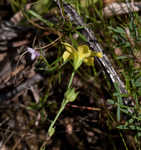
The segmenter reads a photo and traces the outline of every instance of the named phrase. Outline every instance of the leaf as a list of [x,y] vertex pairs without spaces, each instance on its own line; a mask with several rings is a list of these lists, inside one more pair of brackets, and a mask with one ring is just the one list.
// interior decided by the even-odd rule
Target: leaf
[[43,19],[45,18],[41,18],[43,17],[41,16],[34,11],[30,10],[27,11],[27,12],[41,21],[47,25],[51,27],[53,27],[53,23],[49,22],[50,21]]

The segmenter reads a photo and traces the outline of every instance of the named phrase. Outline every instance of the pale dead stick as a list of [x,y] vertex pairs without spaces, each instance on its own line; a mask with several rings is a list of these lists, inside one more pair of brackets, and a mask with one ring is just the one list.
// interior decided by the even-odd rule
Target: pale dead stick
[[[21,11],[17,12],[10,20],[12,22],[16,25],[17,24],[24,18],[23,12]],[[29,10],[31,8],[32,4],[33,3],[30,3],[25,6],[25,10]]]
[[141,2],[137,2],[125,3],[120,3],[114,2],[108,5],[103,8],[103,16],[108,17],[115,15],[119,15],[128,13],[132,12],[136,12],[141,10]]

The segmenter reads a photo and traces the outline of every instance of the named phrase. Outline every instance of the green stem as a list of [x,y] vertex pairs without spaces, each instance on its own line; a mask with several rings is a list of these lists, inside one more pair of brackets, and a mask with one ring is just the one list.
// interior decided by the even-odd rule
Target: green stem
[[[64,109],[66,105],[68,102],[66,99],[63,99],[63,103],[62,101],[61,107],[58,112],[55,118],[51,124],[48,130],[48,132],[53,128],[57,120]],[[71,75],[70,81],[69,82],[67,90],[68,89],[72,86],[71,85],[73,80],[74,74],[75,76],[75,71],[73,71]]]
[[75,76],[75,71],[73,71],[71,75],[70,81],[69,82],[67,90],[68,89],[72,86],[71,85],[73,80],[74,74]]
[[[59,112],[57,114],[55,118],[51,124],[50,127],[49,127],[48,132],[50,129],[53,128],[54,125],[59,117],[60,115],[64,109],[67,103],[64,103],[65,102],[65,99],[63,101],[60,109],[59,109]],[[64,104],[63,103],[64,103]]]
[[50,67],[50,65],[44,56],[40,55],[40,58],[46,63],[47,67]]

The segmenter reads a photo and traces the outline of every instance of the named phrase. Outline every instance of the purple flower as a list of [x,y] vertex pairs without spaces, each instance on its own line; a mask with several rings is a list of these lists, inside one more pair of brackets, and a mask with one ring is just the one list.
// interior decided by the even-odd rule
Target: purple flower
[[35,49],[28,47],[27,50],[31,55],[31,60],[33,60],[37,57],[40,56],[40,53],[35,50]]

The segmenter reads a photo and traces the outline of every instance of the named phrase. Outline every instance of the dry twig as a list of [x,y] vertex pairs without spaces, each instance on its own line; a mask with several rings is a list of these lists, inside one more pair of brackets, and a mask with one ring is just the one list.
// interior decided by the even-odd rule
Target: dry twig
[[128,13],[132,12],[136,12],[141,10],[141,2],[127,3],[120,3],[114,2],[108,5],[103,8],[103,14],[105,17],[109,17],[115,15],[119,15]]

